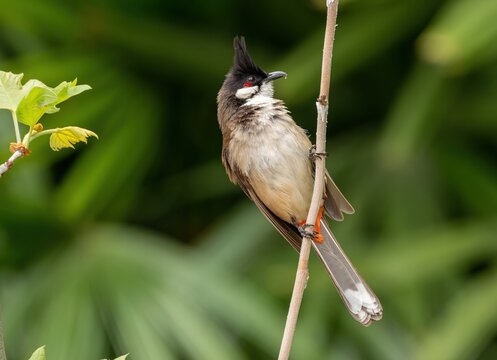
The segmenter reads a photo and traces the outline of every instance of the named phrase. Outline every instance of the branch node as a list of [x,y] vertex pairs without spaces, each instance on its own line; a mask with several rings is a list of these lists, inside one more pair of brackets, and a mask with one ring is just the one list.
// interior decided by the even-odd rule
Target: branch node
[[324,106],[328,106],[328,99],[326,95],[320,95],[322,96],[318,97],[317,101],[320,105]]
[[26,156],[30,154],[31,152],[24,144],[20,143],[10,143],[9,147],[9,151],[13,154],[16,152],[19,152],[23,155],[21,156]]

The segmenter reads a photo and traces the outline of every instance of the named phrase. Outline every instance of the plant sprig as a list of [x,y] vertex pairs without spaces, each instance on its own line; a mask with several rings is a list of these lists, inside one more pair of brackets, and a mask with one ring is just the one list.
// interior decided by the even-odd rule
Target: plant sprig
[[[46,346],[42,346],[36,350],[31,356],[29,360],[46,360],[45,347]],[[126,360],[126,359],[128,355],[127,354],[114,359],[117,360]]]
[[[55,113],[60,110],[58,105],[72,97],[90,89],[90,85],[77,85],[77,79],[70,82],[64,81],[54,88],[49,87],[39,80],[32,79],[22,85],[23,74],[14,74],[10,72],[0,71],[0,109],[5,109],[11,111],[16,141],[11,143],[9,148],[13,155],[4,163],[0,165],[0,176],[13,166],[13,161],[30,153],[29,146],[32,141],[43,135],[50,135],[49,143],[52,150],[57,151],[63,148],[74,148],[74,144],[78,142],[87,142],[88,137],[98,138],[97,134],[89,130],[74,126],[69,126],[61,128],[44,129],[40,121],[42,115]],[[29,127],[25,135],[21,137],[19,122]]]

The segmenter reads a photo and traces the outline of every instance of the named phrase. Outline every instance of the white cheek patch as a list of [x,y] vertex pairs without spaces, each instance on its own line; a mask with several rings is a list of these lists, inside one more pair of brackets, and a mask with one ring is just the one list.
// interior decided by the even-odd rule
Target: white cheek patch
[[263,83],[260,88],[259,94],[263,96],[269,97],[273,97],[274,91],[273,85],[272,82],[268,82],[270,83]]
[[244,87],[238,90],[237,91],[235,95],[237,98],[242,99],[247,99],[251,97],[258,92],[259,88],[259,86],[255,85],[257,86],[248,87]]

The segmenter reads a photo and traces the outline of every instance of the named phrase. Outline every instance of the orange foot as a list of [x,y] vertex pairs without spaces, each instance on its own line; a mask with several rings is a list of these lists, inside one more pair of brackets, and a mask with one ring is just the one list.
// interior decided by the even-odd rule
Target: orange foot
[[314,226],[314,231],[310,232],[306,230],[308,227],[313,226],[310,224],[306,224],[306,220],[305,220],[298,222],[298,229],[302,236],[311,238],[314,241],[318,243],[322,243],[323,241],[323,235],[321,234],[320,225],[320,221],[323,215],[323,207],[321,207],[318,212],[316,220],[316,224]]

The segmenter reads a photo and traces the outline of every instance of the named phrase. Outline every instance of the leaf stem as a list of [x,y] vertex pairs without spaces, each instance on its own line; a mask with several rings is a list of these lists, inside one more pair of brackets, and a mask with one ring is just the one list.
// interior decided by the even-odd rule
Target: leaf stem
[[[328,108],[328,103],[331,74],[331,63],[336,24],[336,20],[338,7],[338,0],[327,0],[327,14],[325,35],[323,51],[321,79],[320,86],[320,95],[316,102],[317,112],[316,153],[325,153],[326,145],[326,131]],[[308,264],[312,242],[311,238],[303,237],[302,242],[296,276],[281,345],[278,360],[288,360],[294,335],[300,307],[309,275]],[[306,222],[308,224],[315,224],[320,206],[322,205],[325,182],[325,158],[320,156],[315,159],[315,179],[312,199],[309,210]],[[313,228],[309,228],[312,234]]]
[[30,141],[32,141],[37,138],[41,136],[51,134],[56,132],[61,129],[57,128],[53,128],[55,129],[49,129],[38,132],[35,134],[31,136]]
[[27,148],[29,148],[29,144],[32,139],[31,137],[33,130],[33,126],[30,126],[29,130],[24,137],[22,141],[23,145]]
[[16,140],[17,143],[21,143],[21,137],[19,128],[19,124],[18,123],[16,111],[11,111],[14,127],[15,130]]

